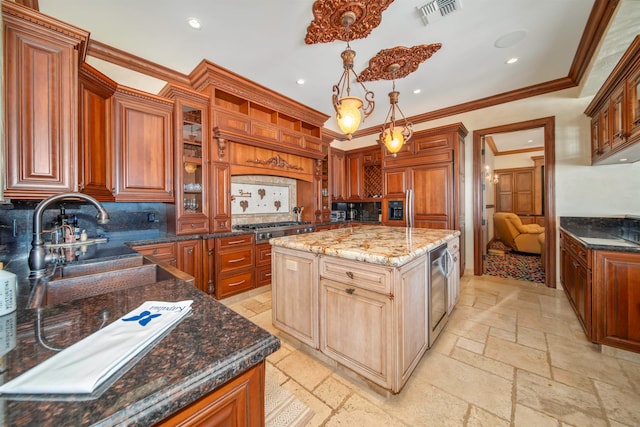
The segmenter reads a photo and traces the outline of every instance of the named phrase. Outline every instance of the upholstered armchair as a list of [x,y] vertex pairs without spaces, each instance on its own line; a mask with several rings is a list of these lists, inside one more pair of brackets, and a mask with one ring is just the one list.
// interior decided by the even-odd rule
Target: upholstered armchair
[[494,229],[496,237],[506,245],[515,251],[536,254],[541,254],[544,246],[544,228],[536,224],[522,224],[521,220],[516,214],[507,212],[498,212],[494,214]]

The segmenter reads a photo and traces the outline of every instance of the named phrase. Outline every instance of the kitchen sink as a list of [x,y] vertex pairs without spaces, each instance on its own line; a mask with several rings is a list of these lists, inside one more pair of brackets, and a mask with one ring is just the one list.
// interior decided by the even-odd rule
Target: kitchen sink
[[107,293],[155,283],[176,278],[194,284],[194,278],[169,265],[161,265],[153,263],[142,256],[134,256],[118,259],[101,261],[90,263],[65,265],[58,268],[51,279],[38,279],[30,295],[29,308],[37,308],[95,296]]

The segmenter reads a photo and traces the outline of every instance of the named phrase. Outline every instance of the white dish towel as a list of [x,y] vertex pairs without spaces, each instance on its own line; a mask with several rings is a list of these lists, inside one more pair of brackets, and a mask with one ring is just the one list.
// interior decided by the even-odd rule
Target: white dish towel
[[148,301],[111,324],[69,347],[0,387],[0,394],[87,394],[92,392],[137,354],[190,312],[192,300],[175,302]]

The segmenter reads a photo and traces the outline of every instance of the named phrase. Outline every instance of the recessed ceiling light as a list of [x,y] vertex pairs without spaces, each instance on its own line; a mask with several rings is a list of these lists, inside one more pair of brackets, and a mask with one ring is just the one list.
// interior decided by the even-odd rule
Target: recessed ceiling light
[[533,143],[533,141],[534,140],[530,139],[526,142],[531,143]]
[[305,80],[301,78],[296,81],[296,82],[298,85],[302,85],[305,84]]
[[421,89],[417,89],[413,90],[414,95],[415,94],[417,94],[421,93]]
[[512,64],[516,63],[519,59],[518,57],[513,57],[504,62],[507,64]]
[[618,160],[621,162],[625,162],[629,159],[625,158],[622,158]]
[[510,47],[515,45],[521,41],[525,38],[527,34],[527,30],[519,30],[506,34],[500,37],[493,43],[496,48],[505,48]]
[[201,25],[200,21],[197,18],[191,17],[187,19],[187,22],[190,27],[194,29],[200,29]]

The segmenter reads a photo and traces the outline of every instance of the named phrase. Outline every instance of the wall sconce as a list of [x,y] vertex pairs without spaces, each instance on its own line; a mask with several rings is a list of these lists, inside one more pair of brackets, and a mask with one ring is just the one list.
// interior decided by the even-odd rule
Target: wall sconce
[[485,165],[485,178],[489,183],[494,184],[498,184],[499,182],[499,177],[497,173],[491,173],[491,170],[489,165]]
[[348,139],[352,139],[352,135],[359,127],[361,122],[372,113],[375,105],[374,99],[374,93],[368,90],[361,81],[359,82],[365,94],[366,107],[360,98],[351,95],[350,90],[350,81],[352,77],[357,79],[357,76],[353,70],[353,63],[356,53],[349,47],[349,26],[355,22],[356,16],[354,12],[346,11],[340,16],[342,26],[346,28],[347,49],[343,51],[341,55],[343,63],[343,72],[337,84],[333,86],[332,104],[336,112],[336,117],[339,127]]
[[[395,78],[393,81],[392,92],[389,93],[390,107],[380,132],[378,142],[386,147],[393,157],[396,157],[403,145],[411,139],[413,132],[412,127],[412,123],[408,122],[398,105],[399,92],[395,90]],[[396,108],[399,113],[405,126],[400,127],[396,125]],[[400,68],[399,64],[391,64],[388,68],[392,75]]]

